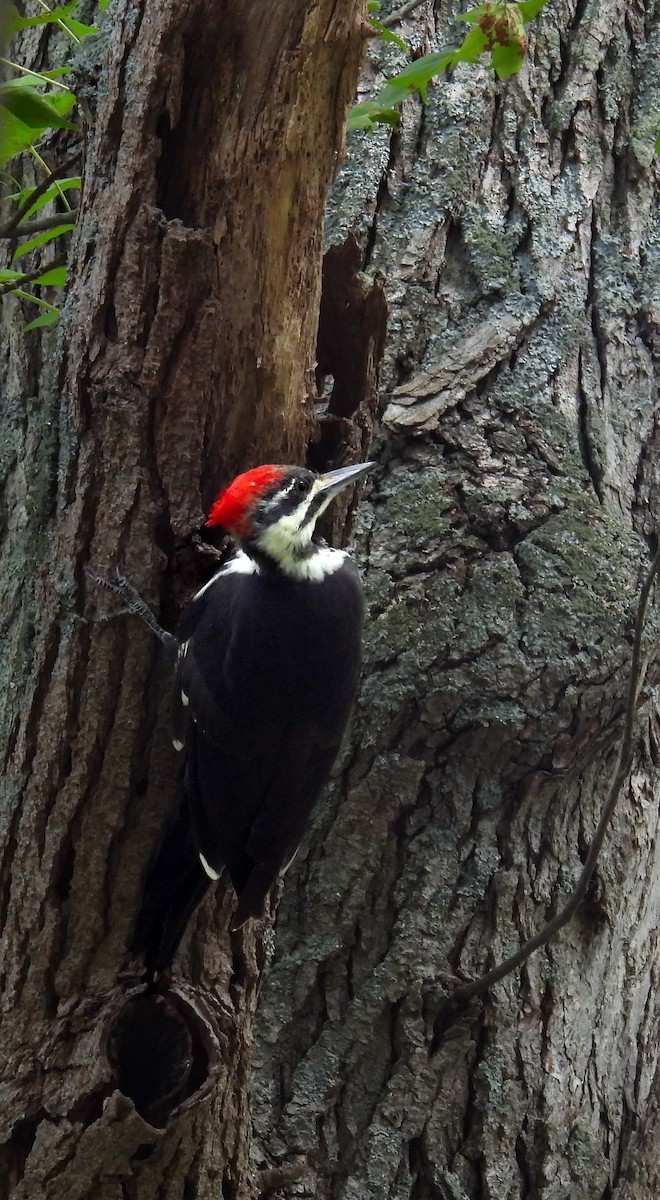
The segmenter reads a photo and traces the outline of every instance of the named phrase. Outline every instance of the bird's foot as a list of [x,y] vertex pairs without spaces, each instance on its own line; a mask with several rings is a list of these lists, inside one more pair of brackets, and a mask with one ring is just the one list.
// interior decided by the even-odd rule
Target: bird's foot
[[116,575],[114,580],[110,580],[100,574],[91,565],[87,565],[85,569],[87,575],[92,581],[117,595],[124,601],[124,607],[116,613],[102,615],[96,620],[109,620],[121,615],[132,615],[140,618],[167,648],[178,648],[178,639],[162,627],[155,615],[137,590],[130,582],[119,567],[115,567]]

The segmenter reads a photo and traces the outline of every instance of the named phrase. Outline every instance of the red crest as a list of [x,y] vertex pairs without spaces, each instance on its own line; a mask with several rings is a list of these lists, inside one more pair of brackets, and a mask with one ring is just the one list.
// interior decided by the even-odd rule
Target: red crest
[[270,465],[263,465],[243,473],[235,478],[218,496],[211,507],[206,523],[207,526],[221,525],[231,532],[246,532],[246,519],[255,501],[265,488],[284,474],[286,468]]

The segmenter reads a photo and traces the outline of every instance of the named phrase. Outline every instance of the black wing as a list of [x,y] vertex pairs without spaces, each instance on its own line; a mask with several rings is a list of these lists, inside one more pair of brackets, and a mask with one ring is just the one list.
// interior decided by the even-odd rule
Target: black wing
[[341,569],[320,583],[222,572],[185,615],[179,634],[184,648],[177,673],[179,729],[185,724],[186,764],[186,794],[197,847],[215,873],[227,867],[240,900],[233,927],[263,910],[263,901],[279,872],[298,846],[311,808],[328,777],[342,737],[358,681],[363,605],[361,587],[355,566],[347,559]]
[[152,977],[170,964],[190,917],[211,882],[199,856],[217,873],[226,865],[240,901],[231,927],[238,928],[249,916],[262,914],[265,895],[299,844],[311,807],[326,781],[338,749],[358,681],[363,605],[361,587],[355,566],[349,560],[320,586],[224,570],[192,600],[177,631],[181,646],[175,680],[174,737],[186,753],[184,799],[178,819],[167,834],[151,870],[133,940],[133,950],[144,951]]

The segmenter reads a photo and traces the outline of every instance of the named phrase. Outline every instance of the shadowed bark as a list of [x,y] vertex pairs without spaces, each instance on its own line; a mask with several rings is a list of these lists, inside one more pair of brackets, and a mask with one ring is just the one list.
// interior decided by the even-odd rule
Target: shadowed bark
[[97,624],[87,619],[113,605],[84,575],[88,561],[107,574],[118,561],[155,606],[162,594],[166,624],[204,571],[193,538],[212,493],[239,468],[259,460],[302,460],[313,426],[313,371],[321,278],[321,234],[326,188],[342,145],[346,107],[354,90],[363,42],[363,5],[356,0],[317,4],[147,3],[114,5],[98,45],[98,84],[87,88],[94,112],[87,140],[79,218],[70,255],[70,287],[56,340],[23,335],[20,301],[5,299],[3,381],[6,474],[3,497],[2,599],[8,622],[3,656],[5,776],[2,879],[3,987],[0,1080],[2,1194],[18,1198],[244,1197],[260,1191],[250,1166],[249,1061],[258,979],[268,953],[257,930],[230,937],[226,930],[234,899],[226,888],[204,906],[176,975],[158,994],[144,995],[140,966],[126,951],[151,851],[178,795],[178,760],[168,741],[167,670],[149,633],[126,619]]

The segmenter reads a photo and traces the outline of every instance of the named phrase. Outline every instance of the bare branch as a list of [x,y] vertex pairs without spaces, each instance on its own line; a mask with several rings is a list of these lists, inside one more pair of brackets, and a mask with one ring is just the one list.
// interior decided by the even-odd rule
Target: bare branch
[[5,282],[0,285],[0,296],[24,287],[46,273],[48,271],[66,264],[66,255],[60,255],[47,263],[43,264],[39,267],[16,278]]
[[81,155],[81,149],[77,151],[53,169],[30,193],[23,203],[4,225],[0,227],[0,237],[8,237],[17,227],[23,218],[34,204],[48,189],[57,179],[64,175],[77,162]]
[[24,223],[17,229],[13,229],[7,233],[0,226],[0,238],[29,236],[64,224],[73,223],[77,216],[78,208],[69,210]]
[[382,20],[382,25],[389,29],[401,21],[411,13],[421,6],[424,0],[407,0],[401,7],[390,14]]

